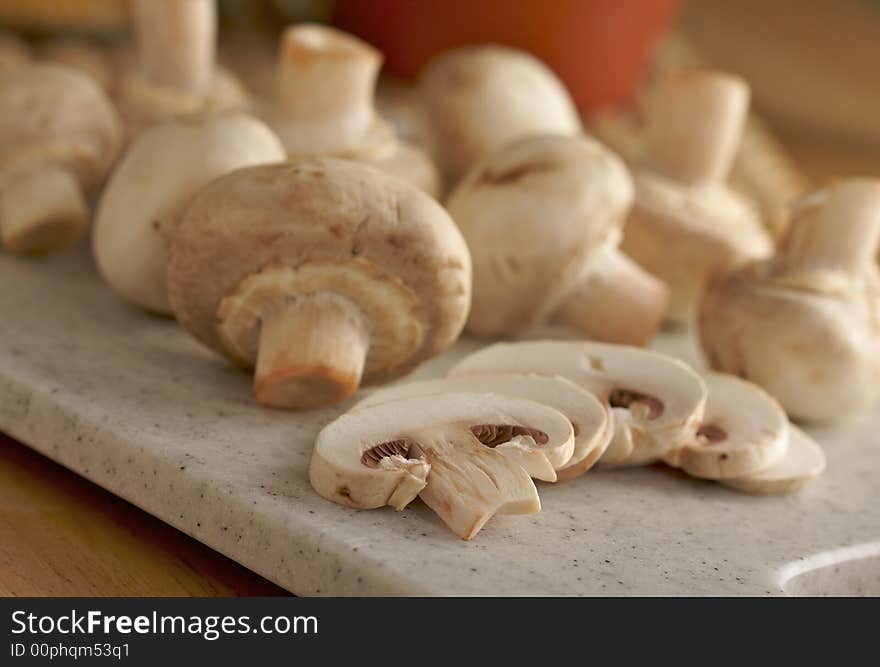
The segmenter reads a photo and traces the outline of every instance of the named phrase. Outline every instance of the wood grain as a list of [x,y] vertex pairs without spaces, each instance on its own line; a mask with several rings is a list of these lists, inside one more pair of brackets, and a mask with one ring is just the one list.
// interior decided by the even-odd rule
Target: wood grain
[[285,591],[138,509],[0,433],[0,596],[182,596],[285,595]]

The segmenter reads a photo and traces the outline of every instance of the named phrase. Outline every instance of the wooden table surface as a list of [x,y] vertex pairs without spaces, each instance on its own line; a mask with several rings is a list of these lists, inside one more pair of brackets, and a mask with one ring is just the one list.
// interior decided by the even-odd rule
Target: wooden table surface
[[[6,437],[0,433],[0,595],[33,596],[49,595],[72,596],[154,595],[171,596],[282,595],[284,591],[169,526]],[[831,177],[850,174],[880,177],[880,149],[873,145],[844,145],[814,136],[781,136],[804,171],[819,184]]]

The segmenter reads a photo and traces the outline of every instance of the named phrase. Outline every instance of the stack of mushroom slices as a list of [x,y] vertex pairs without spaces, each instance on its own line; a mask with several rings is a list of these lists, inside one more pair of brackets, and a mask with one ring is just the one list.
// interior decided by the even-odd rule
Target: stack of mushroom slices
[[795,490],[823,472],[826,463],[821,449],[805,434],[791,425],[777,402],[757,386],[729,375],[711,374],[703,378],[680,360],[639,348],[590,342],[536,341],[493,344],[467,357],[451,369],[449,377],[401,384],[374,392],[321,431],[311,459],[311,485],[326,499],[354,508],[367,509],[390,505],[399,511],[418,496],[461,538],[470,540],[494,514],[532,514],[541,507],[534,481],[559,482],[575,479],[598,463],[603,468],[664,462],[696,477],[715,480],[746,493],[770,493]]

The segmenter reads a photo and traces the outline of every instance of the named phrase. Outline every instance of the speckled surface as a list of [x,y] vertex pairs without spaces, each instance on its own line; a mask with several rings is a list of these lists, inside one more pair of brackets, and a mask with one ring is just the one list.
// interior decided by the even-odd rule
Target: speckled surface
[[[252,404],[250,377],[202,349],[169,321],[146,315],[123,303],[100,283],[85,248],[39,262],[0,255],[0,429],[297,594],[431,594],[578,595],[782,594],[785,582],[813,562],[829,565],[823,554],[861,553],[860,568],[872,575],[880,563],[880,408],[832,428],[810,430],[827,449],[828,473],[799,494],[779,497],[752,497],[659,468],[591,473],[566,485],[539,485],[544,511],[533,517],[495,517],[473,542],[458,541],[428,509],[418,504],[398,514],[391,509],[355,512],[329,503],[311,491],[306,474],[313,436],[342,409],[297,414],[262,409]],[[455,350],[418,371],[418,376],[438,374],[476,343],[464,340]],[[690,343],[682,337],[664,336],[657,347],[695,358]]]

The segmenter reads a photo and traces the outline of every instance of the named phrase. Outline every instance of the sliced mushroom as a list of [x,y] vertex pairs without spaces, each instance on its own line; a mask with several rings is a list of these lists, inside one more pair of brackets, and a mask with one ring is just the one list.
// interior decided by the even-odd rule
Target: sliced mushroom
[[111,102],[92,79],[72,69],[55,65],[25,65],[0,72],[0,227],[0,235],[3,245],[14,252],[40,254],[63,248],[77,240],[87,228],[89,217],[87,199],[99,186],[116,157],[121,144],[120,122]]
[[789,439],[789,424],[785,413],[779,403],[758,386],[730,375],[711,373],[705,376],[708,394],[703,420],[692,441],[666,455],[665,460],[668,464],[682,469],[692,476],[710,479],[727,479],[749,476],[778,463],[785,457]]
[[810,420],[833,420],[873,404],[880,398],[880,275],[875,259],[880,241],[880,180],[852,179],[840,181],[806,199],[795,209],[789,231],[774,259],[756,263],[718,279],[705,294],[700,313],[700,341],[711,367],[733,373],[760,385],[779,400],[790,416]]
[[376,49],[355,37],[332,27],[306,23],[289,26],[282,35],[277,73],[276,96],[271,121],[291,157],[309,157],[332,156],[361,160],[411,183],[435,197],[439,195],[439,175],[427,154],[415,146],[399,142],[393,127],[377,114],[374,103],[374,93],[382,56]]
[[138,64],[122,78],[120,94],[120,105],[129,136],[133,137],[156,122],[216,111],[242,109],[248,105],[247,95],[237,80],[215,64],[217,31],[217,0],[131,0],[132,21],[137,41]]
[[669,74],[658,83],[646,131],[645,164],[634,172],[635,202],[625,229],[622,249],[646,269],[667,283],[670,290],[669,319],[681,323],[689,323],[693,317],[704,287],[712,276],[742,265],[751,260],[769,256],[773,249],[772,241],[753,206],[726,186],[731,163],[739,145],[748,105],[749,92],[747,84],[737,77],[707,70],[685,70]]
[[616,430],[613,441],[602,457],[602,464],[646,463],[654,460],[692,440],[701,421],[706,399],[706,388],[700,376],[684,363],[665,355],[637,348],[598,343],[561,341],[534,341],[491,345],[465,358],[451,369],[450,375],[468,375],[503,372],[532,373],[565,377],[588,390],[613,409]]
[[744,477],[720,480],[723,485],[748,493],[757,494],[771,494],[792,492],[798,490],[823,473],[826,466],[826,459],[822,448],[810,437],[793,425],[789,425],[789,440],[786,455],[782,460],[771,466],[758,472]]
[[167,121],[151,128],[136,139],[115,171],[103,193],[97,211],[93,239],[93,251],[99,269],[106,282],[120,295],[139,306],[163,314],[171,314],[166,285],[166,242],[176,227],[178,214],[200,188],[221,175],[246,166],[284,161],[285,154],[280,142],[270,129],[259,120],[239,112],[199,120]]
[[474,263],[474,302],[467,326],[470,333],[491,337],[518,333],[550,319],[575,327],[594,339],[643,345],[653,336],[665,316],[666,287],[616,250],[620,230],[633,198],[632,182],[623,163],[600,144],[586,137],[538,136],[514,141],[477,163],[451,195],[446,205],[469,245]]
[[537,469],[524,465],[532,477],[544,481],[567,481],[587,471],[598,459],[608,446],[613,430],[610,413],[594,395],[570,381],[560,377],[551,377],[529,374],[498,373],[481,375],[458,376],[400,384],[378,390],[359,402],[353,410],[407,397],[431,396],[452,392],[469,392],[490,393],[521,397],[548,405],[563,413],[572,424],[575,435],[573,450],[565,457],[562,450],[548,454],[543,462],[549,465],[549,469]]
[[279,165],[245,168],[216,180],[200,191],[182,214],[180,224],[171,240],[168,268],[169,300],[180,323],[202,342],[245,366],[256,366],[255,393],[258,403],[279,407],[311,407],[346,400],[362,382],[382,382],[405,373],[447,347],[461,332],[470,302],[471,267],[466,245],[445,210],[427,194],[401,181],[355,161],[324,158]]
[[[353,508],[368,509],[388,504],[400,510],[418,495],[460,538],[471,539],[494,514],[530,514],[540,511],[540,501],[534,483],[521,464],[523,448],[536,457],[573,447],[574,431],[569,421],[557,410],[523,398],[490,394],[448,393],[440,395],[405,398],[352,411],[327,425],[318,435],[310,465],[310,481],[317,492],[327,499]],[[505,447],[514,437],[518,439],[516,449]]]
[[480,159],[513,140],[536,134],[556,134],[574,136],[582,132],[578,113],[564,86],[548,67],[525,51],[494,45],[459,47],[442,55],[430,63],[422,74],[418,85],[423,125],[419,133],[446,178],[453,184]]

